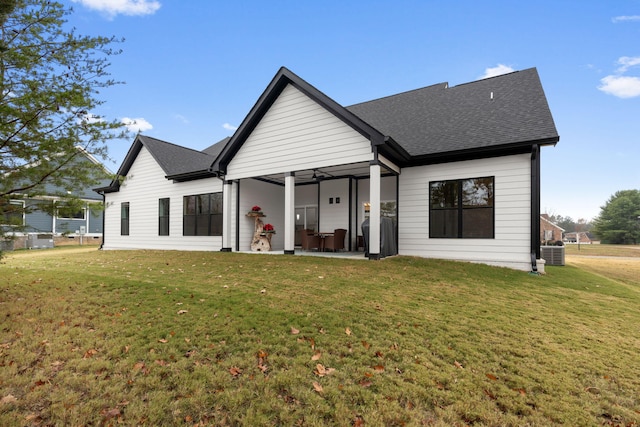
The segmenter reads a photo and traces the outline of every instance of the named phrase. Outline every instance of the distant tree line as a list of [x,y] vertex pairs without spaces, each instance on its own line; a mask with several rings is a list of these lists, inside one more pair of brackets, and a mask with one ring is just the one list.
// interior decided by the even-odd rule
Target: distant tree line
[[568,216],[550,214],[550,220],[568,232],[587,232],[605,244],[640,244],[640,190],[632,190],[621,190],[612,195],[602,207],[599,215],[591,221],[580,219],[576,221]]

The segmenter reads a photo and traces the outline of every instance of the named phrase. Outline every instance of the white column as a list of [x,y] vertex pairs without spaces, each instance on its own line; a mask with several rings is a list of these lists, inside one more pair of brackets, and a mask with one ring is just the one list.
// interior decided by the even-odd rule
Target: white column
[[223,219],[222,242],[222,246],[221,251],[226,252],[232,252],[232,244],[231,242],[232,232],[231,228],[233,211],[232,206],[232,181],[227,181],[225,180],[223,184]]
[[295,254],[295,174],[291,172],[285,175],[285,196],[284,219],[284,254]]
[[381,189],[381,167],[377,164],[370,164],[370,197],[369,238],[369,259],[380,259],[380,217],[381,213],[380,209],[381,197],[380,193]]

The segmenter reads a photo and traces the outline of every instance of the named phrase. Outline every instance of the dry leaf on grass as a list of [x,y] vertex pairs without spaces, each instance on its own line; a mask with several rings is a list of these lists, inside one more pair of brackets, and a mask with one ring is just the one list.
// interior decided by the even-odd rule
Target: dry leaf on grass
[[314,353],[314,354],[311,359],[314,361],[316,361],[320,359],[322,354],[319,350],[316,350]]
[[242,369],[234,366],[229,369],[230,374],[235,377],[236,377],[242,373]]
[[464,369],[464,368],[458,361],[454,361],[454,365],[458,368],[460,369]]
[[83,359],[87,359],[92,357],[99,352],[95,349],[90,349],[86,351],[83,357]]
[[3,397],[0,401],[1,404],[8,404],[15,403],[17,402],[17,398],[14,396],[10,394],[8,395]]
[[301,332],[297,329],[293,327],[291,327],[291,334],[296,335],[300,333]]
[[352,333],[350,328],[348,326],[345,330],[346,335],[351,336],[351,332]]
[[312,384],[313,384],[314,389],[316,392],[321,393],[323,392],[323,388],[319,383],[314,381]]
[[180,310],[176,313],[179,315],[185,314],[189,312],[186,310]]

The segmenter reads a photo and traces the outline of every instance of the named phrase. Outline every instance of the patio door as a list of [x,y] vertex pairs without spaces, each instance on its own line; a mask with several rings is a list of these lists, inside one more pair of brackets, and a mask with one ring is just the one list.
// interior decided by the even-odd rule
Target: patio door
[[301,236],[301,230],[306,229],[311,229],[317,232],[318,216],[318,211],[317,206],[313,205],[314,206],[304,206],[295,208],[295,245],[302,245]]

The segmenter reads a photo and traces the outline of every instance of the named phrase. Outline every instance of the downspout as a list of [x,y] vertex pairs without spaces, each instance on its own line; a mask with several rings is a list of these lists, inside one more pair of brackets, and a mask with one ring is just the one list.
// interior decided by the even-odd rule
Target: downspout
[[103,201],[103,205],[102,226],[102,241],[100,245],[99,250],[103,249],[106,234],[105,231],[106,231],[105,227],[106,207],[106,196],[104,192],[102,194]]
[[531,261],[532,269],[531,273],[538,274],[537,259],[540,259],[540,244],[539,240],[540,236],[540,155],[540,147],[537,143],[532,146],[531,159],[531,234],[530,238],[531,250]]

